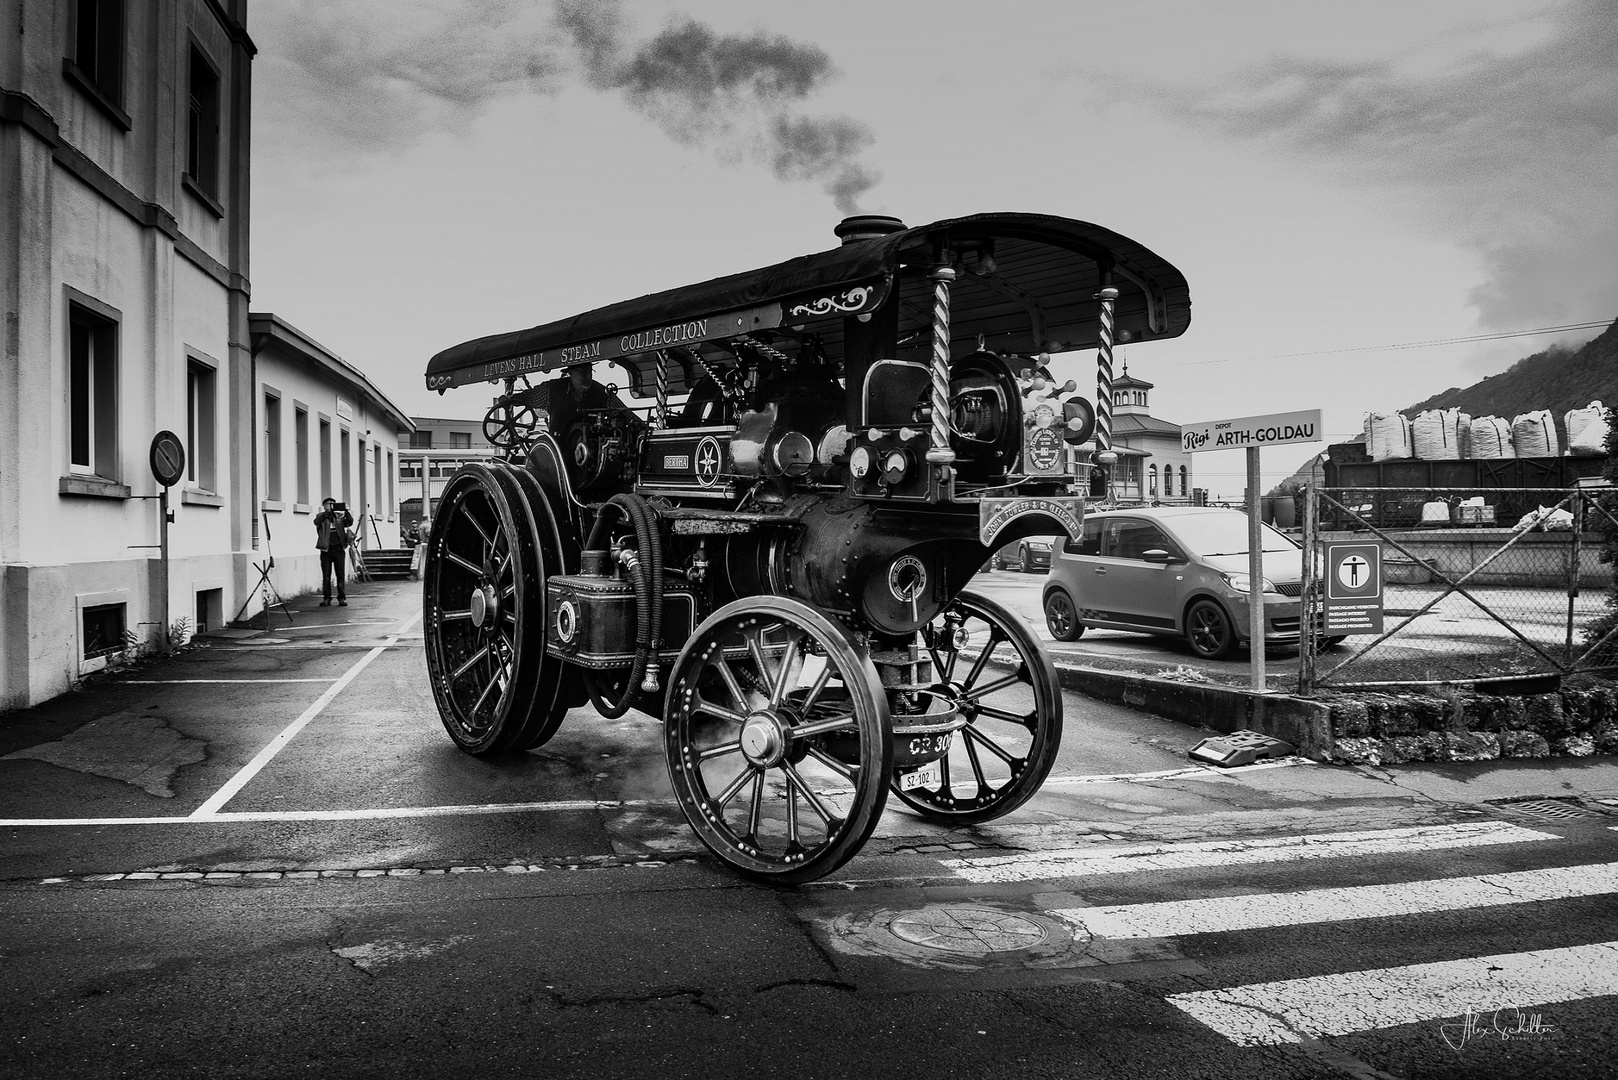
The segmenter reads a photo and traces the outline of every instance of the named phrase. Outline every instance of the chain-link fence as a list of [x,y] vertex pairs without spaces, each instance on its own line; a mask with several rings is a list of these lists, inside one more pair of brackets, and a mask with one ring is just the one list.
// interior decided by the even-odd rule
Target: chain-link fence
[[[1587,641],[1585,631],[1605,613],[1614,567],[1601,561],[1600,522],[1618,523],[1611,489],[1585,486],[1573,488],[1458,489],[1454,488],[1313,488],[1304,497],[1304,543],[1315,556],[1305,560],[1306,578],[1325,575],[1326,544],[1335,540],[1375,543],[1381,548],[1383,631],[1340,638],[1306,636],[1300,666],[1300,690],[1511,679],[1576,672],[1613,664],[1609,642]],[[1305,591],[1305,625],[1322,626],[1323,589],[1311,579]]]

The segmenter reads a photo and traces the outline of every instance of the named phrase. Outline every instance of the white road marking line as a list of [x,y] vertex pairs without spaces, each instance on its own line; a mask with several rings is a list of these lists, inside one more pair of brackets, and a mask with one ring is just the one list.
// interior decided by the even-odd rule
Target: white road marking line
[[1618,994],[1618,941],[1581,946],[1477,957],[1460,960],[1371,970],[1173,995],[1166,1000],[1239,1046],[1272,1045],[1463,1016],[1467,1011],[1489,1013]]
[[161,680],[118,680],[118,685],[171,685],[232,684],[327,683],[335,682],[337,677],[325,678],[256,678],[240,679],[183,679]]
[[1618,862],[1379,885],[1059,910],[1049,912],[1098,936],[1110,939],[1175,937],[1197,934],[1335,922],[1556,900],[1618,892]]
[[[309,723],[318,716],[339,693],[387,647],[380,646],[370,650],[336,681],[290,725],[279,734],[221,788],[189,816],[193,820],[204,820],[212,817],[240,791],[294,737]],[[398,628],[399,633],[408,630],[423,614],[418,612]],[[385,645],[392,645],[397,638],[391,638]]]
[[1451,825],[1407,827],[1388,830],[1317,834],[1241,840],[1141,845],[1103,849],[1075,849],[1034,852],[988,858],[943,860],[941,864],[968,880],[979,884],[1011,882],[1054,877],[1079,877],[1217,865],[1230,865],[1370,855],[1407,854],[1419,851],[1528,841],[1560,839],[1555,834],[1528,829],[1503,822],[1469,822]]
[[1297,758],[1282,759],[1256,762],[1248,765],[1229,768],[1201,765],[1172,769],[1134,773],[1096,774],[1069,776],[1049,776],[1042,785],[1042,789],[1049,786],[1123,782],[1146,782],[1169,779],[1208,779],[1254,771],[1316,765],[1312,760]]
[[67,819],[59,818],[0,820],[0,827],[154,825],[203,825],[279,821],[338,821],[504,814],[614,810],[678,805],[674,799],[664,800],[560,800],[545,802],[507,803],[343,810],[273,811],[221,811],[204,817],[96,818]]

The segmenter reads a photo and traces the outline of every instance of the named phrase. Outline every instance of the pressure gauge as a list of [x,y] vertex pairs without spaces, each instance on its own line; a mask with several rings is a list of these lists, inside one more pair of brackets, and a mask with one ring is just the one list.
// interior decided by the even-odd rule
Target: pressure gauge
[[849,461],[850,472],[855,478],[862,479],[868,475],[873,465],[873,454],[868,446],[859,446],[852,451]]
[[890,487],[899,484],[904,478],[908,470],[909,463],[908,456],[903,450],[895,449],[888,453],[883,462],[883,479]]

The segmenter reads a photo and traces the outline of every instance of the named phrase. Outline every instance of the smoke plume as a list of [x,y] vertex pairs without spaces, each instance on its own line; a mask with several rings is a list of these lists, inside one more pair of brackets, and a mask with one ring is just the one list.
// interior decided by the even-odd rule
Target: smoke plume
[[869,127],[847,116],[808,116],[802,105],[836,73],[824,50],[774,34],[725,35],[689,17],[677,17],[651,38],[638,38],[617,0],[557,0],[552,8],[514,0],[286,0],[256,9],[254,31],[263,49],[256,63],[259,135],[307,159],[340,145],[380,151],[410,144],[426,130],[456,130],[495,97],[515,93],[551,94],[578,82],[618,96],[677,143],[709,152],[726,164],[761,163],[783,181],[819,183],[846,214],[879,177],[859,159],[874,141]]
[[1148,90],[1163,107],[1212,125],[1234,137],[1272,142],[1370,188],[1393,189],[1401,209],[1431,223],[1479,258],[1485,278],[1470,294],[1485,327],[1500,329],[1608,317],[1618,310],[1618,203],[1612,195],[1618,163],[1618,6],[1608,0],[1572,0],[1556,10],[1551,39],[1510,53],[1472,54],[1437,71],[1417,72],[1384,63],[1328,63],[1293,57],[1277,57],[1231,85]]

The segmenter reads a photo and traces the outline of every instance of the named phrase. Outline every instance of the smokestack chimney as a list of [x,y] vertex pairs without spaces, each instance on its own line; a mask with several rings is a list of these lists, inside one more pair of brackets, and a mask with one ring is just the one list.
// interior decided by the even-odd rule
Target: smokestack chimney
[[899,218],[887,215],[866,214],[846,217],[834,228],[835,235],[839,237],[844,245],[877,238],[904,230],[906,226]]

